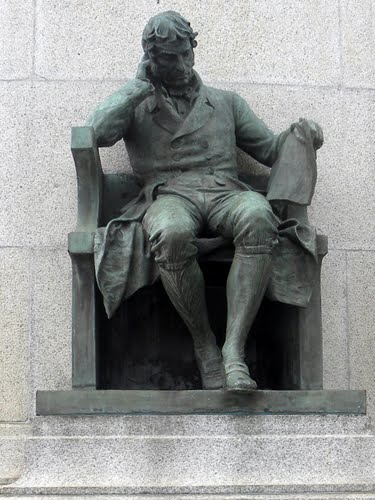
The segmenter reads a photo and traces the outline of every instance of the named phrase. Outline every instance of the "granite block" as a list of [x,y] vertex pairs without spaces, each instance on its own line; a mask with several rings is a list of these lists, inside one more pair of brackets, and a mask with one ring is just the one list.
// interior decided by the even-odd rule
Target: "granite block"
[[350,388],[365,388],[368,392],[368,411],[370,415],[375,415],[375,383],[374,370],[375,348],[374,340],[375,316],[374,300],[375,294],[375,252],[348,252],[348,305],[350,342],[349,347],[350,351]]
[[[341,126],[336,130],[341,146],[341,153],[339,157],[339,169],[337,173],[335,191],[325,193],[326,200],[325,204],[326,212],[337,213],[339,216],[335,230],[335,246],[342,249],[353,249],[372,250],[375,245],[375,199],[374,195],[375,183],[374,165],[375,109],[375,92],[346,91],[342,93],[341,114]],[[323,217],[323,211],[319,212]]]
[[349,87],[356,87],[375,88],[375,34],[374,30],[375,16],[375,5],[374,0],[343,0],[341,3],[341,21],[342,41],[343,63],[343,84]]
[[[375,494],[363,492],[365,493],[355,492],[355,489],[348,488],[345,493],[342,487],[341,492],[333,493],[334,492],[312,493],[301,492],[299,493],[290,493],[290,487],[284,487],[285,493],[276,494],[272,493],[269,494],[261,493],[259,487],[259,494],[247,493],[242,493],[238,494],[226,493],[225,498],[228,500],[285,500],[287,494],[288,500],[375,500]],[[140,494],[135,495],[127,494],[109,495],[104,491],[102,495],[93,493],[87,495],[83,494],[73,495],[69,494],[69,500],[160,500],[222,500],[223,493],[209,494],[200,494],[202,493],[190,494],[144,495]],[[31,496],[27,495],[18,496],[13,498],[21,498],[24,500],[61,500],[60,494],[52,495],[44,493],[41,495],[36,494]]]
[[31,187],[33,176],[32,162],[30,161],[29,150],[31,119],[32,87],[30,83],[22,82],[0,82],[0,122],[4,124],[1,134],[0,147],[1,166],[0,173],[1,196],[0,205],[1,214],[0,221],[0,245],[7,246],[19,246],[29,243],[33,213],[33,198]]
[[37,5],[36,16],[36,73],[44,78],[53,79],[121,79],[135,75],[138,63],[142,55],[141,36],[143,28],[148,19],[157,9],[156,2],[141,0],[134,2],[130,0],[114,0],[104,3],[99,0],[83,0],[79,2],[68,0],[62,3],[54,0],[40,0]]
[[299,2],[288,1],[280,2],[275,0],[267,2],[252,0],[245,2],[223,2],[219,0],[198,1],[168,0],[163,2],[162,10],[168,8],[179,11],[190,20],[194,29],[199,32],[196,54],[196,62],[198,70],[205,79],[214,82],[243,82],[281,84],[326,85],[337,85],[340,76],[339,46],[338,1],[329,2],[319,1],[312,3],[307,0]]
[[[58,490],[56,495],[50,494],[43,492],[42,496],[37,493],[30,496],[28,494],[12,495],[12,500],[82,500],[83,496],[91,500],[187,500],[223,500],[223,493],[205,494],[199,493],[183,494],[147,495],[137,494],[135,495],[124,493],[116,495],[110,495],[103,489],[102,493],[93,493],[71,494],[67,495],[61,494]],[[307,491],[298,493],[290,493],[290,489],[286,488],[288,500],[375,500],[375,494],[363,492],[363,493],[358,492],[358,487],[350,487],[349,484],[347,488],[339,488],[340,491],[333,493],[332,492],[312,493]],[[266,494],[261,492],[262,488],[258,488],[258,494],[250,493],[241,493],[235,494],[228,492],[224,495],[226,500],[285,500],[285,493],[276,494],[274,493]],[[305,489],[308,490],[307,484]]]
[[367,416],[331,415],[246,415],[146,415],[126,416],[122,415],[110,416],[99,415],[94,418],[90,416],[49,416],[35,417],[32,422],[32,430],[33,436],[67,437],[82,436],[143,436],[152,435],[161,437],[166,436],[234,436],[294,435],[326,435],[330,434],[341,435],[371,435],[370,421]]
[[[1,200],[0,237],[0,244],[5,246],[60,245],[65,244],[67,231],[74,227],[76,200],[75,172],[72,160],[70,160],[70,169],[65,173],[58,159],[64,154],[70,155],[69,122],[62,125],[60,111],[55,102],[48,101],[49,91],[43,92],[39,85],[25,82],[0,82],[0,119],[7,126],[3,128],[0,144],[0,153],[2,160],[2,167],[0,171],[0,180],[3,187]],[[50,125],[59,121],[60,127]],[[69,111],[70,106],[63,101]]]
[[265,2],[254,0],[246,2],[223,2],[219,0],[165,0],[161,3],[142,0],[135,3],[130,0],[113,0],[109,3],[103,3],[98,0],[83,0],[78,3],[71,0],[61,3],[54,0],[40,0],[37,5],[36,28],[36,72],[46,79],[119,79],[133,77],[141,56],[141,34],[147,20],[158,12],[166,10],[179,10],[192,24],[193,29],[199,32],[196,63],[198,69],[206,79],[213,81],[249,81],[254,82],[332,85],[338,84],[340,75],[338,0],[327,3],[323,0],[294,2],[290,0]]
[[10,248],[0,248],[0,274],[1,278],[0,291],[0,302],[1,306],[0,327],[0,421],[7,421],[11,422],[24,421],[28,418],[29,387],[29,346],[30,324],[29,316],[30,304],[30,252],[24,249]]
[[42,495],[44,499],[54,495],[98,498],[102,495],[142,500],[168,497],[176,500],[202,498],[216,500],[220,498],[249,499],[283,498],[287,494],[289,499],[318,498],[367,498],[363,494],[372,492],[375,462],[374,439],[367,417],[313,416],[200,416],[65,417],[38,417],[32,420],[32,435],[26,442],[26,466],[22,477],[13,485],[3,487],[0,493],[17,498]]
[[21,476],[24,464],[24,444],[23,440],[4,438],[0,437],[0,454],[1,458],[0,463],[0,496],[1,494],[1,486],[13,483]]
[[0,497],[1,495],[1,486],[11,484],[17,480],[21,476],[24,469],[25,461],[25,442],[26,436],[29,436],[31,427],[29,424],[0,424]]
[[[31,204],[28,225],[28,241],[30,245],[66,248],[67,233],[74,231],[76,223],[77,199],[77,190],[75,166],[70,149],[70,127],[84,124],[87,117],[99,101],[119,87],[122,83],[103,83],[83,82],[79,84],[68,82],[58,83],[38,82],[33,84],[33,106],[31,112],[32,125],[28,137],[28,148],[21,154],[32,164],[32,174],[27,186]],[[108,148],[102,153],[104,170],[108,170],[106,165],[111,165],[112,170],[125,169],[126,161],[123,144],[119,143],[116,148]],[[22,235],[18,235],[22,242]]]
[[349,484],[359,487],[373,486],[375,470],[375,446],[374,437],[365,435],[331,436],[248,436],[239,434],[235,436],[165,436],[109,436],[105,438],[91,436],[34,438],[27,441],[27,467],[16,488],[27,488],[31,491],[38,492],[49,489],[51,494],[59,490],[73,493],[80,489],[86,489],[92,492],[99,488],[110,493],[117,488],[132,494],[149,493],[194,493],[235,492],[239,489],[256,492],[256,488],[262,487],[265,494],[271,488],[283,488],[288,484],[306,491],[313,491],[325,485],[331,487],[331,491]]
[[[33,372],[33,387],[34,391],[42,388],[71,389],[71,263],[67,251],[55,250],[40,250],[33,252],[33,270],[34,278],[33,301],[33,335],[31,343]],[[35,396],[34,398],[32,411],[34,415]]]
[[5,80],[26,78],[30,76],[32,69],[33,39],[33,19],[34,9],[32,0],[24,0],[21,2],[15,2],[11,0],[2,0],[0,3],[0,17],[1,21],[0,40],[0,78]]

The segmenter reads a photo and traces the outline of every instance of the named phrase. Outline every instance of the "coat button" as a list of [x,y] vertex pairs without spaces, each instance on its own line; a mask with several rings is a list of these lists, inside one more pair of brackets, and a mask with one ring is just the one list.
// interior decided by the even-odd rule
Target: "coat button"
[[208,141],[207,140],[204,140],[200,141],[200,144],[202,148],[207,149],[209,145]]
[[178,153],[175,153],[172,157],[174,161],[178,162],[179,161],[182,159],[182,155]]

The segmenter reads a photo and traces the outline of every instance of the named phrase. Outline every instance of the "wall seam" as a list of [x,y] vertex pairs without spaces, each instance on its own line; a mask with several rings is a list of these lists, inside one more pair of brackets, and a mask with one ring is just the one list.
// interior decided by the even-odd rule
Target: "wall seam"
[[342,0],[338,0],[338,15],[339,37],[339,61],[340,75],[340,79],[339,88],[344,88],[344,71],[343,50],[343,43],[342,22]]
[[32,61],[31,76],[32,80],[35,75],[35,69],[36,49],[36,4],[37,0],[32,0],[33,12],[33,18],[32,23],[33,21],[32,32]]
[[33,327],[32,322],[33,298],[33,257],[34,251],[30,248],[26,250],[28,250],[28,275],[29,279],[28,290],[28,318],[27,359],[26,365],[28,369],[27,370],[27,375],[26,379],[27,387],[27,402],[25,406],[27,408],[26,413],[26,419],[30,421],[31,415],[30,409],[32,398],[32,366],[31,351]]
[[29,414],[31,419],[35,415],[34,408],[34,394],[35,382],[34,363],[33,340],[35,332],[34,310],[35,300],[34,302],[35,290],[35,268],[36,250],[32,248],[30,255],[31,255],[30,266],[30,290],[31,288],[30,307],[29,311],[30,317],[30,329],[29,362],[30,383],[29,390]]
[[351,362],[351,356],[350,335],[350,329],[349,327],[350,323],[349,318],[350,320],[349,305],[349,268],[348,257],[348,253],[346,250],[345,255],[345,328],[347,355],[347,365],[348,389],[350,389],[352,385]]

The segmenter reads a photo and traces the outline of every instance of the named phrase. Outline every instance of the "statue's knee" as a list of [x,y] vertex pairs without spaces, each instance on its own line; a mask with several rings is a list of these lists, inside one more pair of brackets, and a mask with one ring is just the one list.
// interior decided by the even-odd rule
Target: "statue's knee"
[[157,262],[161,263],[165,262],[172,263],[184,262],[196,254],[197,250],[195,244],[194,245],[195,237],[191,231],[175,227],[166,227],[150,237],[151,245],[151,249]]
[[168,228],[163,231],[162,230],[161,239],[166,247],[179,250],[183,249],[185,245],[189,244],[194,238],[194,234],[187,230],[171,227],[173,228]]
[[271,210],[267,207],[258,207],[250,211],[247,218],[252,224],[256,228],[261,231],[268,232],[274,234],[276,231],[275,217]]
[[241,215],[238,219],[235,230],[234,244],[237,246],[250,246],[248,247],[265,246],[271,248],[273,247],[277,240],[277,220],[269,207],[258,207],[250,208],[250,207],[242,211]]

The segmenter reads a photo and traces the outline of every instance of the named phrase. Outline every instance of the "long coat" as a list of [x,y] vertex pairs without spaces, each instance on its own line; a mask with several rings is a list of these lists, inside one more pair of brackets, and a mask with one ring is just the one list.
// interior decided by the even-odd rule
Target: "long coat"
[[276,135],[254,114],[244,99],[232,92],[208,87],[201,84],[198,96],[191,111],[185,119],[176,112],[171,101],[163,95],[162,90],[158,89],[155,95],[150,95],[152,91],[150,83],[140,80],[132,80],[102,103],[90,118],[88,124],[95,128],[98,146],[109,146],[124,138],[133,170],[145,183],[174,175],[185,170],[211,169],[217,173],[230,175],[236,177],[237,146],[264,165],[271,166],[276,159],[281,143],[285,137],[285,133]]
[[[187,170],[215,175],[219,183],[228,178],[237,179],[237,146],[264,165],[273,166],[286,140],[292,133],[290,129],[276,136],[253,112],[245,101],[235,93],[204,86],[195,73],[199,88],[198,95],[190,112],[185,119],[178,115],[171,101],[162,89],[157,89],[155,95],[151,83],[141,80],[132,80],[102,103],[88,120],[88,124],[94,127],[98,146],[110,146],[119,140],[124,139],[134,174],[143,182],[144,187],[136,199],[122,210],[124,214],[96,232],[95,257],[97,282],[102,293],[108,316],[112,316],[123,299],[128,297],[140,288],[153,282],[158,277],[158,268],[149,254],[148,242],[144,240],[141,221],[157,192],[157,186]],[[313,229],[296,221],[288,221],[280,226],[279,237],[280,243],[274,257],[275,265],[268,290],[271,298],[292,304],[306,305],[310,297],[316,260],[315,233]],[[304,262],[297,273],[293,263],[298,258]],[[239,182],[239,189],[252,189]]]

